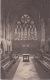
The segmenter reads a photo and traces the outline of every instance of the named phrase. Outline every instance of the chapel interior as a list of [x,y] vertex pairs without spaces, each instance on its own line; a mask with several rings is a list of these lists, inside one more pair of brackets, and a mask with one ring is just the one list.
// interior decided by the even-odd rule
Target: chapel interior
[[8,80],[6,79],[15,80],[39,80],[43,79],[42,80],[46,79],[46,80],[50,79],[50,0],[2,0],[0,2],[1,4],[0,11],[1,16],[0,25],[1,23],[0,28],[0,46],[1,62],[1,79],[5,79]]

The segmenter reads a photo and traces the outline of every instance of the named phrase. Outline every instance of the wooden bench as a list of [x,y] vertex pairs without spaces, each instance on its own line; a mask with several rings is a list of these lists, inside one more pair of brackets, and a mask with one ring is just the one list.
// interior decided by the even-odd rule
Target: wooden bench
[[5,78],[7,73],[11,68],[13,64],[14,60],[10,60],[12,61],[9,61],[3,65],[1,65],[1,78],[5,79],[3,78]]

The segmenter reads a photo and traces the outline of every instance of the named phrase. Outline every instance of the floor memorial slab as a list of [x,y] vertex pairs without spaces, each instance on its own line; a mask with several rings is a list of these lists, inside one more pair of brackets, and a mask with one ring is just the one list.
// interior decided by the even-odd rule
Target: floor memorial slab
[[21,61],[20,62],[17,70],[14,76],[13,80],[40,80],[40,79],[37,72],[36,71],[35,67],[31,60],[31,57],[29,62],[23,62],[23,60],[21,56]]

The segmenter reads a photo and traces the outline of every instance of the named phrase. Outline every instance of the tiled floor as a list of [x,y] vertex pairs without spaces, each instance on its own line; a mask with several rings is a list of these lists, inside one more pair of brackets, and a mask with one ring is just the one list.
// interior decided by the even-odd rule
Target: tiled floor
[[40,79],[37,73],[34,65],[31,60],[32,57],[31,57],[29,62],[23,62],[23,60],[21,56],[21,61],[20,62],[17,70],[13,78],[13,80],[40,80]]

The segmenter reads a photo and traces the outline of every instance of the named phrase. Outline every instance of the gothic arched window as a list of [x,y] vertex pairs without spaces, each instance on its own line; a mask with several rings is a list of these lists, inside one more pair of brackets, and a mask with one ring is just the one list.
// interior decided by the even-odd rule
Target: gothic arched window
[[21,18],[21,20],[17,22],[17,26],[16,26],[15,31],[16,37],[15,35],[16,39],[17,40],[37,40],[37,31],[33,20],[31,20],[31,18],[26,14],[24,14]]

